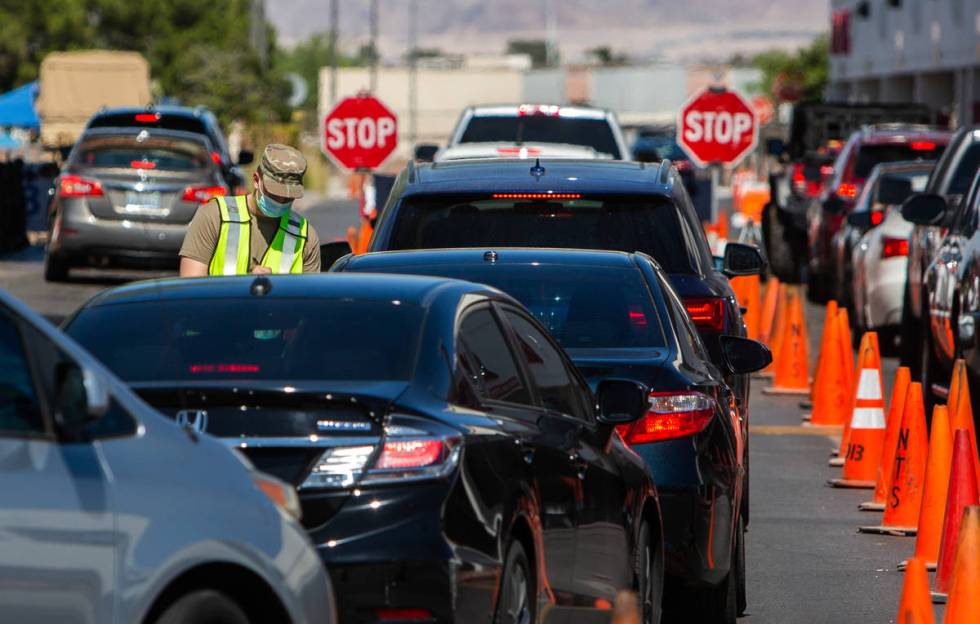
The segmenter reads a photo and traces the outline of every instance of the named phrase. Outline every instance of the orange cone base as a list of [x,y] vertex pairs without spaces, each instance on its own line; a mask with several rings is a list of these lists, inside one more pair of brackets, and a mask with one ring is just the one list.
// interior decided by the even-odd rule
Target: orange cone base
[[771,386],[762,389],[762,393],[765,395],[787,396],[796,395],[802,396],[809,395],[811,389],[807,388],[783,388],[775,386]]
[[890,526],[879,525],[875,526],[865,526],[859,527],[858,532],[860,533],[886,535],[899,536],[915,536],[917,533],[917,527],[896,527]]
[[858,480],[838,478],[839,479],[832,479],[827,482],[830,486],[836,488],[859,489],[874,489],[876,485],[876,481]]
[[[845,458],[841,457],[833,457],[828,460],[828,465],[832,467],[842,467],[845,463]],[[872,484],[872,488],[875,486]]]
[[872,501],[867,501],[859,504],[858,508],[860,511],[879,512],[884,511],[885,506],[884,503],[879,503]]
[[[907,568],[909,560],[902,560],[896,567],[898,571],[903,571]],[[926,562],[925,565],[927,571],[935,571],[937,568],[937,562]]]
[[932,602],[935,604],[946,604],[948,596],[948,594],[940,592],[932,591],[931,594]]

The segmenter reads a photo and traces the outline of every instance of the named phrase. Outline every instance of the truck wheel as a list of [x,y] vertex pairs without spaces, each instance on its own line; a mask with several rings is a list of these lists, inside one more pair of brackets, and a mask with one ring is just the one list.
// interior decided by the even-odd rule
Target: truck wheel
[[249,624],[250,620],[241,607],[222,593],[212,590],[198,590],[190,593],[180,598],[175,602],[156,620],[155,624]]
[[799,283],[801,274],[803,253],[802,247],[794,244],[795,232],[791,226],[784,223],[779,213],[779,209],[773,204],[769,204],[764,208],[763,221],[763,236],[769,263],[770,270],[782,283]]

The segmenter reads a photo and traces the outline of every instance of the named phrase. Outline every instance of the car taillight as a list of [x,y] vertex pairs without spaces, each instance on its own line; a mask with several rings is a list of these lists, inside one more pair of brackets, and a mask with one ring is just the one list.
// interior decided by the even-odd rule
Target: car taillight
[[636,422],[616,427],[628,445],[651,443],[693,435],[705,429],[716,410],[716,402],[710,396],[697,392],[651,392],[649,396],[649,406],[645,415]]
[[901,256],[908,256],[909,250],[908,239],[892,238],[882,238],[882,246],[881,257],[885,258]]
[[686,309],[694,324],[700,328],[705,328],[720,331],[724,328],[725,317],[724,310],[724,299],[720,298],[700,298],[696,299],[684,299]]
[[858,191],[858,185],[851,183],[841,183],[837,188],[837,196],[844,200],[853,200],[857,197]]
[[151,161],[145,160],[134,160],[130,162],[130,167],[134,169],[156,169],[156,163]]
[[436,439],[424,440],[392,441],[385,443],[375,468],[383,470],[413,468],[421,468],[433,465],[443,456],[443,441]]
[[211,151],[210,156],[211,160],[216,164],[220,165],[221,163],[221,155],[216,151]]
[[931,151],[936,149],[936,143],[928,141],[912,141],[910,144],[911,149],[917,151]]
[[224,196],[228,193],[225,188],[220,186],[192,186],[185,189],[182,198],[183,201],[194,202],[204,204],[214,197],[219,196]]
[[392,623],[403,623],[430,622],[435,620],[430,610],[420,608],[380,608],[375,610],[375,614],[379,622]]
[[61,177],[59,185],[59,195],[64,198],[104,196],[103,190],[100,182],[69,174]]
[[795,191],[799,193],[805,193],[807,190],[807,181],[804,172],[804,165],[801,163],[796,163],[793,165],[792,176],[792,184]]

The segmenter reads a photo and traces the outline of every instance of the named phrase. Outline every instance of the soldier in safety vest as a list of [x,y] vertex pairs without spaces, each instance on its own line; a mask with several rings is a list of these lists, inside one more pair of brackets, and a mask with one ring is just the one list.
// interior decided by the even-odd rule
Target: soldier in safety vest
[[306,160],[298,150],[281,144],[270,144],[264,150],[259,166],[253,175],[254,193],[245,196],[217,197],[199,209],[190,224],[180,251],[180,277],[194,277],[212,275],[239,275],[251,273],[307,273],[320,271],[320,243],[314,228],[292,208],[294,200],[303,197],[303,177],[307,168]]

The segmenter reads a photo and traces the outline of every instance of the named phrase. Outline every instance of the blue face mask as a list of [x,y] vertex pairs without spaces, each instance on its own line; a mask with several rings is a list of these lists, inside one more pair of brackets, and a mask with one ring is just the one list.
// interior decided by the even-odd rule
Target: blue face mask
[[290,210],[293,203],[292,201],[281,203],[273,200],[261,193],[257,193],[257,203],[260,210],[265,216],[272,218],[280,218]]

